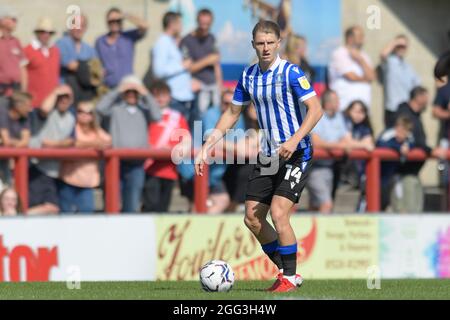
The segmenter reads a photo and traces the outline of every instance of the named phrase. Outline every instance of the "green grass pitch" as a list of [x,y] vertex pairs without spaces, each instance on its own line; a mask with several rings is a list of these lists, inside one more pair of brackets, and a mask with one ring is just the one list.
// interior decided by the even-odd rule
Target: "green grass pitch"
[[81,282],[81,289],[68,289],[66,283],[62,282],[6,283],[0,283],[0,300],[7,299],[141,299],[153,300],[158,299],[185,299],[189,300],[236,299],[244,300],[261,299],[450,299],[450,280],[441,280],[432,279],[428,280],[381,280],[381,289],[375,289],[369,290],[365,280],[305,280],[301,288],[291,293],[284,294],[266,293],[263,289],[271,285],[271,281],[236,281],[234,288],[229,293],[208,293],[201,290],[199,282],[195,281],[165,282],[167,281],[143,282]]

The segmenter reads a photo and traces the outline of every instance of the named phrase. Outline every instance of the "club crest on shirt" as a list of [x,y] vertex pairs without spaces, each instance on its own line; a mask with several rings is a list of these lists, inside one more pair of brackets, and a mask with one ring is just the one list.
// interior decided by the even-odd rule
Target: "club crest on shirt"
[[275,76],[275,80],[276,84],[282,84],[282,83],[284,79],[283,75],[284,74],[280,73]]
[[298,79],[298,80],[301,87],[302,88],[305,90],[307,90],[311,88],[310,84],[306,77],[307,76],[303,76]]

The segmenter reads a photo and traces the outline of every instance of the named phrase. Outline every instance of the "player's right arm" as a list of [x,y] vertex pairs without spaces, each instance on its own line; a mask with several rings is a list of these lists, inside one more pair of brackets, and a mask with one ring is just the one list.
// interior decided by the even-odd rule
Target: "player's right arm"
[[207,159],[209,150],[225,135],[227,130],[233,128],[240,116],[243,106],[250,104],[251,101],[250,96],[243,84],[243,75],[242,75],[235,89],[232,103],[230,107],[226,109],[218,121],[212,133],[207,138],[195,160],[195,170],[196,174],[202,176],[204,165]]
[[227,108],[220,118],[211,134],[207,138],[195,160],[195,170],[196,174],[202,176],[203,172],[204,165],[207,159],[209,150],[220,140],[222,139],[228,129],[231,129],[235,125],[239,118],[240,114],[242,110],[242,106],[233,104],[228,108]]

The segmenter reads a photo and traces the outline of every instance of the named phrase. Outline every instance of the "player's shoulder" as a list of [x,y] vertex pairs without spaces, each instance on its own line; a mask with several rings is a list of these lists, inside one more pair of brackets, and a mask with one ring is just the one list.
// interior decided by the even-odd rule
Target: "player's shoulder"
[[[290,79],[297,79],[301,77],[305,76],[305,74],[303,70],[296,64],[290,62],[286,60],[282,60],[281,64],[283,64],[283,69],[285,69]],[[284,61],[284,65],[283,63]]]
[[244,68],[243,73],[242,71],[242,76],[250,75],[251,74],[255,71],[257,70],[257,63],[250,65]]
[[302,69],[296,64],[291,63],[287,62],[289,65],[287,66],[287,70],[289,81],[291,84],[299,85],[305,90],[309,90],[311,87],[310,83],[307,77]]

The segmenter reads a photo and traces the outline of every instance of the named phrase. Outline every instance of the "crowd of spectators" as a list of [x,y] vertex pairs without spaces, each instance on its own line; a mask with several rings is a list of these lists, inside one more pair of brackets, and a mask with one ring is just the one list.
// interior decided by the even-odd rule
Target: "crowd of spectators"
[[[146,21],[115,7],[106,12],[107,33],[98,37],[93,46],[82,39],[89,24],[86,15],[78,16],[60,38],[56,39],[57,31],[50,17],[41,17],[34,28],[34,38],[24,47],[14,34],[18,21],[18,14],[11,7],[1,6],[0,14],[0,146],[42,148],[172,148],[177,147],[190,148],[192,140],[190,134],[180,136],[178,140],[171,139],[172,132],[180,129],[192,132],[195,120],[201,120],[203,133],[213,129],[221,114],[231,105],[233,91],[224,87],[219,52],[214,35],[210,31],[215,17],[209,9],[201,9],[197,16],[197,28],[183,36],[181,15],[175,12],[167,12],[162,19],[163,31],[152,46],[149,56],[150,68],[142,80],[134,74],[135,43],[145,38],[149,27]],[[423,191],[418,175],[424,162],[405,162],[404,157],[411,148],[421,148],[427,153],[442,157],[447,148],[450,88],[448,83],[438,89],[432,114],[442,122],[438,147],[434,152],[427,144],[421,115],[429,103],[429,94],[411,65],[404,60],[410,43],[405,35],[398,35],[382,49],[378,69],[364,51],[364,28],[354,25],[345,31],[344,44],[333,51],[329,61],[327,90],[320,95],[325,114],[311,134],[314,148],[372,151],[377,146],[390,148],[402,154],[401,161],[384,162],[382,166],[382,210],[390,205],[394,211],[416,212],[422,210],[424,205]],[[92,213],[96,210],[95,189],[102,188],[102,163],[96,160],[66,160],[30,159],[29,174],[29,214]],[[175,186],[179,186],[182,195],[187,198],[192,209],[194,172],[192,164],[147,159],[143,160],[121,160],[120,165],[120,195],[122,212],[168,212]],[[348,183],[362,192],[355,210],[365,212],[365,162],[361,160],[316,160],[307,184],[310,210],[332,213],[337,188],[342,183]],[[223,164],[210,165],[208,211],[212,214],[234,211],[243,203],[250,165],[245,163]],[[224,146],[245,158],[256,155],[258,148],[258,122],[254,106],[250,105],[242,114],[235,128],[240,134],[224,137]],[[11,171],[13,163],[9,160],[0,160],[0,215],[13,215],[21,212],[20,199],[14,189]],[[282,57],[300,66],[312,84],[316,79],[316,72],[308,62],[306,37],[290,33],[281,52]],[[385,130],[376,138],[370,122],[371,108],[371,83],[378,79],[383,84],[384,98]],[[130,30],[123,29],[125,19],[136,26]],[[254,134],[243,134],[250,128]]]

